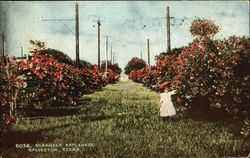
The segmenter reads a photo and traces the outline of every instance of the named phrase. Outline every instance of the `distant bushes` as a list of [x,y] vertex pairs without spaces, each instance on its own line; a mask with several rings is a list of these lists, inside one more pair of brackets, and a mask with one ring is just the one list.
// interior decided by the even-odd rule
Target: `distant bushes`
[[125,68],[125,74],[128,74],[126,75],[130,74],[131,71],[135,70],[139,70],[146,67],[146,65],[145,61],[136,57],[135,57],[131,59],[128,63]]

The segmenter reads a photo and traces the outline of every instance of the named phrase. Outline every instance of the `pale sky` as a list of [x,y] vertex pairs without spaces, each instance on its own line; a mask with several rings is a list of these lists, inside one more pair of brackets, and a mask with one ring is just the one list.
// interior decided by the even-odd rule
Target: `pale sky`
[[[214,21],[220,27],[220,31],[214,38],[222,38],[234,35],[240,36],[245,35],[249,36],[249,5],[247,1],[167,1],[79,1],[80,31],[80,58],[88,61],[93,64],[97,64],[97,27],[96,22],[99,18],[102,22],[101,29],[101,60],[105,60],[105,37],[109,35],[109,52],[111,44],[115,54],[116,62],[123,68],[132,57],[139,57],[142,50],[144,60],[147,61],[147,50],[146,39],[150,39],[151,64],[153,64],[154,56],[166,50],[166,17],[166,7],[170,6],[171,26],[171,44],[172,48],[185,46],[193,40],[189,30],[190,24],[195,17],[206,18]],[[51,1],[43,2],[27,2],[0,2],[4,9],[7,21],[6,27],[4,30],[7,39],[6,48],[10,55],[19,56],[23,45],[25,53],[30,46],[28,40],[40,40],[46,42],[47,46],[64,52],[74,59],[75,57],[75,21],[65,21],[61,22],[53,21],[43,21],[46,19],[75,19],[75,3],[70,1],[56,2]]]

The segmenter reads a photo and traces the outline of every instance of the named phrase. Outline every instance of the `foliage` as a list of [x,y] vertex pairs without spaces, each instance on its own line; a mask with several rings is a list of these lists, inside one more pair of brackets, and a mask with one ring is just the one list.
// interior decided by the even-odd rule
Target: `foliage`
[[24,81],[24,75],[17,71],[17,65],[13,62],[8,62],[10,58],[5,57],[1,57],[0,60],[0,86],[1,84],[0,91],[0,95],[1,111],[1,115],[2,119],[6,121],[7,124],[14,122],[17,120],[15,111],[17,107],[17,96],[20,91],[27,86],[25,82]]
[[211,38],[212,37],[219,31],[219,27],[216,25],[215,25],[213,21],[205,19],[198,18],[194,20],[193,21],[190,27],[190,31],[193,36],[203,37],[207,37]]
[[175,48],[170,50],[170,52],[163,52],[158,55],[155,56],[155,60],[161,59],[165,57],[167,55],[178,55],[183,51],[185,47],[178,47],[180,48]]
[[[203,102],[202,107],[204,111],[219,109],[227,112],[231,114],[231,117],[238,118],[248,118],[247,114],[249,113],[249,76],[250,46],[250,39],[246,37],[240,37],[232,36],[226,39],[218,40],[212,40],[210,35],[214,34],[217,32],[215,28],[217,28],[208,21],[196,20],[191,27],[196,27],[198,30],[204,27],[204,31],[206,31],[206,27],[212,28],[216,31],[207,30],[207,38],[197,38],[186,47],[184,49],[181,53],[172,54],[162,53],[156,57],[156,66],[147,67],[138,71],[132,71],[129,76],[134,82],[140,82],[154,90],[159,91],[159,85],[164,82],[170,82],[168,88],[173,88],[178,90],[177,96],[172,100],[178,105],[178,109],[193,109],[202,108],[199,103]],[[210,25],[205,27],[204,23]]]
[[28,107],[38,109],[48,106],[48,105],[57,103],[57,105],[70,104],[76,104],[80,97],[87,93],[89,93],[99,89],[109,83],[113,83],[119,79],[116,74],[110,70],[106,77],[103,73],[99,72],[97,66],[93,66],[93,68],[82,68],[78,69],[73,66],[63,63],[59,62],[49,55],[42,55],[39,53],[32,53],[28,58],[22,59],[17,60],[14,58],[2,65],[1,74],[2,89],[0,94],[2,105],[6,110],[4,117],[8,115],[4,120],[8,123],[10,123],[9,119],[9,114],[13,119],[17,108]]
[[136,57],[133,57],[127,64],[125,68],[125,74],[129,75],[131,71],[135,70],[139,70],[146,67],[146,65],[145,61]]
[[33,47],[29,49],[31,50],[29,50],[31,54],[34,53],[40,52],[41,50],[45,50],[47,47],[45,43],[46,42],[44,42],[37,40],[31,40],[29,41],[32,46]]
[[[108,60],[108,65],[107,66],[108,70],[112,70],[114,72],[118,75],[120,75],[122,71],[118,64],[113,64],[109,61]],[[100,70],[101,72],[105,72],[106,64],[104,61],[101,65],[101,69]]]
[[244,125],[241,131],[241,134],[246,137],[249,137],[250,135],[250,120],[248,119],[247,118],[244,122]]
[[46,49],[40,50],[38,53],[42,55],[46,55],[51,56],[56,60],[59,62],[64,63],[70,65],[74,66],[73,65],[73,62],[71,58],[66,54],[58,50],[48,48]]
[[[53,49],[49,48],[45,48],[47,49],[43,49],[37,52],[42,55],[49,55],[51,56],[56,60],[61,63],[64,63],[69,65],[74,66],[76,65],[76,61],[71,59],[68,55],[58,50]],[[93,68],[93,65],[90,65],[92,64],[84,60],[80,60],[79,67],[82,68]]]

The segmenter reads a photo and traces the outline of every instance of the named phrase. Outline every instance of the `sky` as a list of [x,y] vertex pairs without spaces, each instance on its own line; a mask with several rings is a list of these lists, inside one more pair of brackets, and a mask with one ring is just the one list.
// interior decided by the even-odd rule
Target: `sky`
[[[189,28],[192,21],[197,17],[212,20],[220,27],[220,32],[214,37],[218,39],[225,38],[232,35],[242,36],[244,35],[249,36],[249,3],[246,1],[154,1],[79,1],[79,8],[80,30],[80,58],[88,61],[93,64],[97,64],[97,27],[96,20],[101,19],[101,60],[105,59],[106,42],[104,38],[109,37],[109,45],[108,56],[110,60],[110,55],[111,45],[115,56],[115,62],[123,68],[132,57],[141,57],[142,51],[142,58],[147,62],[147,37],[150,40],[151,64],[154,64],[154,57],[160,53],[166,50],[166,7],[170,6],[171,26],[171,48],[185,46],[194,39],[189,32]],[[0,2],[2,9],[1,14],[5,14],[3,30],[6,37],[6,43],[5,48],[10,56],[20,56],[22,47],[26,53],[30,47],[29,40],[38,40],[46,42],[47,47],[59,50],[67,54],[73,59],[75,58],[75,2],[71,1],[53,2],[54,1],[19,2]],[[49,19],[72,19],[68,21],[45,21]]]

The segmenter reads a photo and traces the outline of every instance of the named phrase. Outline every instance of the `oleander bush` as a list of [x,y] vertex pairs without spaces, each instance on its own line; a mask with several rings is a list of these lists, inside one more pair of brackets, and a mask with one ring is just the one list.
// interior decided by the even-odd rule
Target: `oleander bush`
[[125,74],[129,75],[131,71],[138,70],[139,70],[146,67],[146,62],[143,60],[136,57],[133,57],[127,64],[125,68]]
[[160,91],[159,87],[163,83],[168,83],[167,88],[173,88],[178,90],[177,96],[174,97],[174,101],[177,106],[179,111],[190,109],[193,110],[197,109],[206,111],[209,110],[213,112],[217,109],[228,112],[233,118],[247,118],[249,113],[249,72],[250,50],[250,41],[249,37],[242,36],[244,37],[231,36],[231,37],[219,40],[213,40],[214,34],[218,32],[218,27],[212,22],[208,20],[195,19],[190,28],[192,34],[199,37],[192,41],[188,46],[180,48],[183,52],[171,53],[162,53],[156,57],[156,66],[148,66],[145,68],[131,72],[129,78],[136,82],[142,83],[146,86],[156,91]]
[[92,68],[80,68],[78,69],[71,65],[59,62],[51,55],[46,54],[42,55],[34,52],[26,58],[16,59],[14,56],[11,60],[7,57],[3,58],[1,62],[1,73],[0,71],[1,79],[1,87],[0,94],[2,109],[4,110],[3,117],[7,124],[16,121],[16,117],[17,109],[24,108],[33,108],[38,109],[43,108],[52,104],[55,105],[63,105],[67,104],[74,105],[78,102],[79,98],[85,94],[93,92],[100,89],[107,84],[116,82],[120,77],[110,69],[106,75],[98,70],[97,66],[93,64]]

